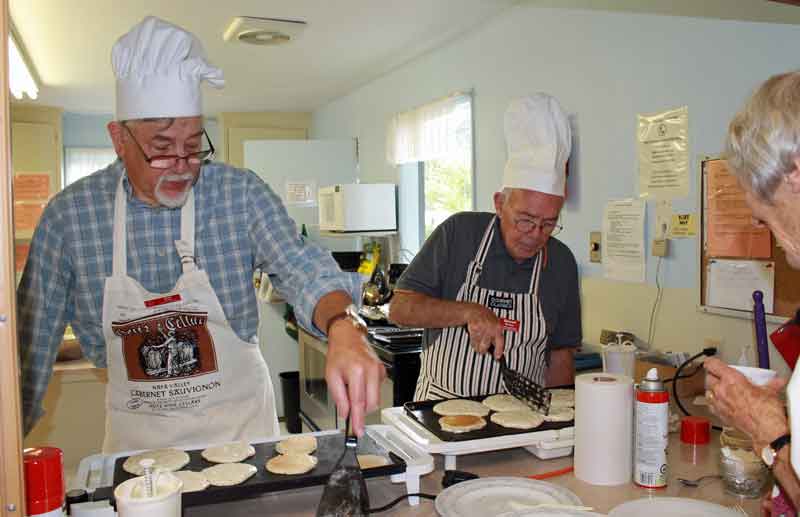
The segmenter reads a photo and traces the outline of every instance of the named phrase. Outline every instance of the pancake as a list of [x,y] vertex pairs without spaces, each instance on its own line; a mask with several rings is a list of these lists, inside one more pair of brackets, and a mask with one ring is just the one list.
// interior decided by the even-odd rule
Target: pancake
[[471,415],[483,417],[489,414],[490,410],[486,405],[476,401],[460,399],[454,399],[437,403],[433,408],[433,412],[442,416],[467,415]]
[[211,485],[218,486],[232,486],[241,484],[251,477],[257,472],[257,468],[253,465],[241,463],[225,463],[206,468],[201,473],[205,475]]
[[136,476],[140,476],[144,474],[144,470],[139,463],[144,459],[154,459],[153,470],[160,469],[170,471],[175,471],[179,470],[189,463],[190,459],[188,454],[181,450],[169,448],[148,451],[131,456],[124,461],[123,468],[125,471]]
[[255,450],[252,445],[242,442],[235,442],[228,444],[211,446],[203,450],[201,454],[203,458],[213,463],[237,463],[255,455]]
[[462,433],[480,429],[486,426],[486,420],[482,417],[474,415],[448,415],[440,418],[439,421],[442,430],[453,433]]
[[550,410],[548,415],[542,415],[545,421],[550,422],[566,422],[574,420],[575,413],[573,408],[569,407],[555,407],[551,406]]
[[370,454],[358,454],[357,458],[359,465],[362,470],[367,469],[379,467],[389,465],[390,463],[389,459],[383,456]]
[[173,473],[183,482],[182,494],[183,493],[195,492],[205,490],[210,484],[207,478],[202,472],[186,471],[178,471]]
[[316,450],[317,446],[317,442],[316,437],[309,435],[298,435],[296,436],[292,436],[276,444],[275,450],[281,454],[310,454]]
[[515,397],[507,394],[498,394],[496,395],[491,395],[483,400],[483,404],[490,408],[491,410],[500,412],[505,411],[523,410],[530,409],[528,405]]
[[500,412],[492,414],[491,421],[503,427],[517,429],[532,429],[541,425],[544,421],[544,417],[540,414],[528,409],[528,410]]
[[266,468],[269,472],[276,474],[290,475],[303,474],[310,471],[316,466],[318,462],[317,458],[308,454],[301,454],[289,453],[276,456],[267,461]]
[[565,407],[574,407],[575,403],[575,399],[574,390],[562,389],[554,389],[549,391],[552,393],[551,400],[551,407],[556,407],[560,408]]

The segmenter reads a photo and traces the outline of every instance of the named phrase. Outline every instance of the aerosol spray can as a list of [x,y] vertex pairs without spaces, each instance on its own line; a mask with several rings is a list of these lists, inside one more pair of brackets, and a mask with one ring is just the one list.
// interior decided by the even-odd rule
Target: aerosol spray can
[[658,375],[657,369],[653,368],[647,372],[645,379],[636,387],[634,445],[634,481],[637,485],[647,488],[660,488],[666,486],[668,477],[667,448],[668,442],[668,419],[669,395]]

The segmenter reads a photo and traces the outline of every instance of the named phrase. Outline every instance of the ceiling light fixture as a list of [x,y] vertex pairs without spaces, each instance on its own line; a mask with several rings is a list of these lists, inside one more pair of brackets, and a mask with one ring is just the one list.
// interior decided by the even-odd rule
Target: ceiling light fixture
[[11,93],[16,99],[22,100],[25,94],[32,100],[37,99],[39,90],[36,80],[29,62],[26,58],[23,47],[18,44],[18,37],[15,30],[9,30],[8,47],[9,77],[9,85]]
[[225,31],[223,38],[226,42],[237,41],[249,44],[267,46],[286,44],[298,37],[307,25],[305,21],[272,18],[243,16],[238,16],[233,19]]

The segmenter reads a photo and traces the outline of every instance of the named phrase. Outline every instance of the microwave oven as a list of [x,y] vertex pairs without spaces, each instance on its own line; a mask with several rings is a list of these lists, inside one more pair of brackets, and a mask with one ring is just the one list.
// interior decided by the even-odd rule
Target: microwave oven
[[318,192],[319,216],[320,231],[338,232],[343,233],[362,232],[397,231],[396,186],[390,183],[377,183],[371,184],[360,183],[356,184],[338,184],[320,188]]

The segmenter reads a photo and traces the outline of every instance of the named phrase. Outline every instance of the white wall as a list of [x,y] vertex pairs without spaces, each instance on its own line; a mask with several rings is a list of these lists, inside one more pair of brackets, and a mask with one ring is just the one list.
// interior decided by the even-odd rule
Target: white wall
[[[313,138],[359,137],[361,153],[360,170],[363,181],[397,181],[397,172],[384,160],[387,119],[393,114],[430,101],[456,90],[474,89],[477,209],[490,210],[492,193],[499,188],[505,156],[502,123],[503,112],[510,98],[542,90],[556,95],[575,119],[578,141],[571,163],[570,196],[564,212],[565,230],[559,237],[571,247],[579,262],[583,278],[584,330],[587,341],[597,341],[601,327],[626,328],[646,337],[650,307],[655,295],[655,261],[648,260],[648,285],[627,284],[605,281],[600,266],[588,263],[588,232],[599,229],[605,201],[637,194],[635,134],[636,115],[688,104],[690,121],[690,153],[693,163],[700,154],[718,154],[728,120],[755,86],[770,75],[797,67],[796,49],[800,46],[800,26],[564,9],[547,9],[523,4],[508,10],[473,32],[366,85],[314,113],[312,129]],[[695,302],[697,261],[694,240],[672,241],[671,257],[661,266],[666,289],[655,346],[662,349],[698,350],[707,336],[724,341],[724,357],[736,358],[739,347],[751,338],[750,322],[696,313]],[[689,198],[674,202],[676,211],[696,211],[696,191],[694,180]]]

